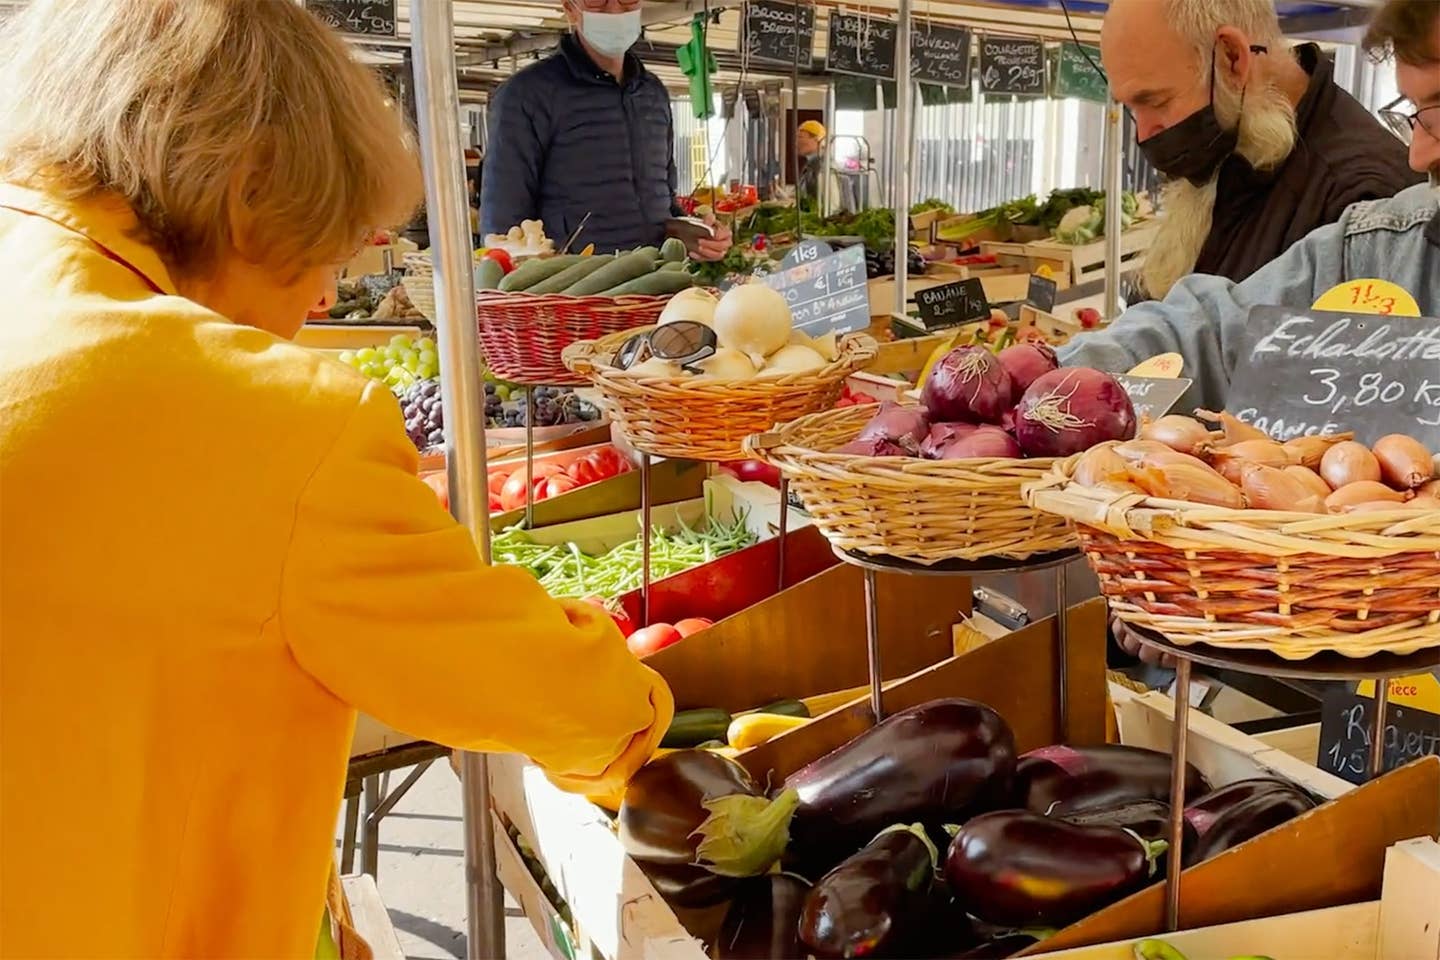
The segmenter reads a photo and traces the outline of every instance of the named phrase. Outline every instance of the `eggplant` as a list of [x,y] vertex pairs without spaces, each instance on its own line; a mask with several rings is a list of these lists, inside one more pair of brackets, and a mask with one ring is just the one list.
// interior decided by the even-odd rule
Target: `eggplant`
[[1083,826],[1025,811],[1014,810],[982,814],[960,827],[949,849],[944,874],[956,894],[980,920],[1012,927],[1063,927],[1147,884],[1155,870],[1155,857],[1167,847],[1164,841],[1145,842],[1121,827]]
[[726,913],[712,952],[713,960],[803,960],[809,953],[799,940],[798,927],[801,910],[811,885],[805,880],[792,874],[778,873],[742,881],[742,885]]
[[[1035,813],[1061,815],[1115,805],[1126,801],[1147,799],[1167,802],[1170,794],[1171,759],[1169,754],[1137,747],[1114,745],[1083,747],[1056,745],[1027,752],[1017,762],[1015,776],[1015,805]],[[1209,784],[1199,770],[1187,763],[1185,789],[1187,802],[1209,792]]]
[[920,824],[889,828],[818,881],[806,896],[799,920],[799,940],[821,958],[906,956],[907,946],[925,925],[938,853]]
[[1268,790],[1257,793],[1240,803],[1231,806],[1218,816],[1195,844],[1183,851],[1183,862],[1188,867],[1206,860],[1301,815],[1315,806],[1315,802],[1296,788],[1285,790]]
[[[1146,841],[1168,840],[1170,831],[1170,804],[1160,801],[1147,799],[1126,801],[1108,806],[1064,814],[1059,817],[1069,823],[1085,826],[1111,826],[1130,830]],[[1195,829],[1187,821],[1182,826],[1186,847],[1199,838]]]
[[1230,808],[1259,794],[1276,790],[1299,791],[1295,785],[1287,781],[1274,778],[1253,778],[1238,781],[1215,789],[1187,805],[1183,816],[1199,837],[1204,835],[1210,828],[1218,817]]
[[1007,796],[1015,762],[1014,735],[1002,717],[988,706],[970,700],[956,698],[931,701],[894,714],[850,742],[790,775],[784,786],[797,792],[800,802],[790,825],[791,851],[804,872],[822,873],[854,853],[888,825],[919,821],[932,831],[1001,805]]
[[[636,861],[666,867],[700,867],[729,878],[762,875],[778,860],[786,845],[788,823],[797,800],[793,791],[783,792],[773,800],[767,799],[742,766],[716,753],[702,750],[678,750],[648,762],[628,783],[617,819],[619,839],[625,849]],[[670,872],[688,877],[684,870]]]
[[731,899],[742,879],[712,873],[703,867],[689,864],[664,864],[637,860],[637,864],[663,899],[672,906],[693,909],[701,909],[727,902]]

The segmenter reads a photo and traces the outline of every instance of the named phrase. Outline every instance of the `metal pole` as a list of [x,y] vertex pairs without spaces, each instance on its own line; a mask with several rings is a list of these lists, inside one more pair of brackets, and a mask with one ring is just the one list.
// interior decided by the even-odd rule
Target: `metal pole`
[[913,26],[912,0],[899,0],[897,16],[896,55],[896,101],[894,138],[892,142],[892,200],[895,222],[895,313],[903,315],[907,312],[908,299],[909,181],[909,168],[914,86],[912,81],[910,49]]
[[877,724],[884,719],[883,694],[883,679],[880,655],[876,573],[873,569],[866,567],[863,572],[866,619],[867,648],[871,706],[874,719]]
[[1374,711],[1372,722],[1369,762],[1370,779],[1378,778],[1384,771],[1384,764],[1386,721],[1385,717],[1388,703],[1388,688],[1389,680],[1385,678],[1377,678]]
[[[452,8],[450,3],[416,3],[411,8],[412,49],[416,73],[417,117],[426,191],[427,217],[434,268],[437,342],[444,387],[445,444],[452,511],[477,540],[484,562],[490,561],[484,405],[472,272],[472,252],[458,119],[459,105]],[[465,753],[461,759],[468,917],[468,955],[473,960],[500,960],[504,955],[503,892],[495,872],[493,828],[490,811],[488,773],[484,755]]]
[[1069,718],[1068,683],[1068,562],[1060,564],[1055,570],[1056,590],[1056,631],[1057,653],[1059,742],[1068,742],[1068,722]]
[[779,488],[780,499],[779,506],[779,519],[777,541],[777,592],[785,590],[786,562],[786,539],[788,520],[789,479],[782,477]]
[[1120,314],[1121,239],[1123,206],[1122,183],[1123,157],[1123,109],[1111,98],[1107,103],[1104,148],[1103,152],[1106,196],[1105,278],[1104,311],[1107,320],[1115,320]]
[[1172,731],[1172,763],[1170,797],[1171,805],[1167,857],[1167,871],[1165,893],[1166,929],[1172,932],[1179,928],[1179,910],[1183,851],[1186,763],[1191,662],[1179,656],[1176,664],[1174,725]]
[[650,454],[641,452],[641,523],[642,527],[641,540],[642,546],[641,627],[648,627],[651,622],[651,571],[652,521],[651,458]]
[[524,509],[524,525],[527,530],[534,527],[533,511],[534,507],[534,427],[536,406],[534,400],[534,387],[528,384],[524,388],[524,394],[526,429],[526,446],[525,479],[526,485]]

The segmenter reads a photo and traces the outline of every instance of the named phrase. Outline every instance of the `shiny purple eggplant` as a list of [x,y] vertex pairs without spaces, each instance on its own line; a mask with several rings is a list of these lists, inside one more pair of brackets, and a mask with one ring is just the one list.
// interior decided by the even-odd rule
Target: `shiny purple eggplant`
[[693,909],[702,909],[730,901],[742,879],[714,874],[702,867],[688,864],[668,864],[643,861],[636,862],[658,893],[672,906]]
[[1297,787],[1291,782],[1274,778],[1253,778],[1233,782],[1218,788],[1187,804],[1183,815],[1198,836],[1203,836],[1220,816],[1235,805],[1242,803],[1259,794],[1274,791],[1298,791]]
[[1197,842],[1183,851],[1183,862],[1187,867],[1204,861],[1301,815],[1314,807],[1316,802],[1296,788],[1262,791],[1237,804],[1229,807],[1216,817]]
[[810,952],[800,943],[798,931],[800,914],[811,885],[804,879],[787,872],[743,880],[727,912],[712,951],[713,960],[803,960]]
[[[1171,759],[1168,754],[1143,748],[1118,745],[1083,747],[1054,745],[1027,752],[1017,761],[1015,776],[1015,805],[1035,813],[1064,815],[1134,800],[1168,800],[1170,791]],[[1203,775],[1192,765],[1187,764],[1185,791],[1187,802],[1206,793],[1210,788]]]
[[791,853],[804,872],[821,873],[857,851],[881,830],[895,823],[921,822],[932,831],[1002,805],[1008,793],[1015,762],[1014,735],[1005,720],[993,709],[974,701],[956,698],[932,701],[900,711],[843,746],[790,775],[784,786],[797,792],[800,802],[790,826]]
[[1026,811],[1013,810],[981,814],[960,827],[948,851],[944,874],[956,895],[978,919],[1011,927],[1061,927],[1119,899],[1149,883],[1155,871],[1155,859],[1166,847],[1165,841],[1146,842],[1120,827],[1078,825]]
[[800,916],[799,931],[800,941],[821,958],[902,957],[925,925],[938,854],[921,825],[888,829],[819,880],[807,894]]
[[[1058,817],[1070,823],[1085,826],[1108,826],[1131,830],[1146,841],[1168,840],[1170,825],[1170,805],[1162,801],[1144,799],[1125,801],[1103,807],[1062,814]],[[1184,828],[1187,845],[1198,837],[1193,828],[1186,824]]]

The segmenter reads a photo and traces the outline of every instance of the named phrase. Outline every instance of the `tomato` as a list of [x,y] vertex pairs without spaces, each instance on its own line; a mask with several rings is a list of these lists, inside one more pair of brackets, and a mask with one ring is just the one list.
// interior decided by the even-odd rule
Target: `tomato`
[[495,494],[489,494],[489,513],[497,513],[504,512],[500,498]]
[[498,248],[488,248],[481,257],[493,260],[500,264],[504,273],[511,273],[515,268],[513,260],[506,250]]
[[603,479],[593,462],[587,458],[581,458],[570,464],[566,471],[567,476],[581,486]]
[[523,508],[525,504],[525,496],[526,484],[525,471],[522,467],[512,473],[505,482],[499,494],[499,500],[502,510],[507,511]]
[[627,646],[634,655],[643,658],[681,640],[682,636],[674,626],[662,622],[634,631],[627,639]]
[[511,473],[503,469],[498,469],[490,472],[488,479],[488,490],[491,495],[498,496],[503,488]]
[[746,482],[759,482],[778,489],[780,484],[781,477],[778,468],[756,460],[735,461],[728,465],[739,479]]
[[442,507],[448,511],[450,507],[448,491],[448,478],[445,472],[430,473],[420,479],[433,489]]
[[614,609],[604,598],[593,596],[584,598],[583,602],[600,608],[606,612],[611,618],[624,637],[629,638],[636,630],[634,622],[621,610]]
[[676,631],[683,637],[688,637],[714,625],[713,621],[703,618],[687,618],[677,622],[674,626]]
[[613,446],[606,446],[591,452],[584,459],[590,462],[597,474],[599,479],[607,479],[629,470],[629,464]]
[[1084,330],[1093,329],[1099,326],[1102,319],[1100,312],[1094,308],[1090,307],[1078,309],[1075,313],[1076,318]]
[[835,405],[836,408],[844,408],[857,405],[857,402],[853,399],[849,397],[842,397]]
[[545,479],[542,485],[537,482],[536,501],[552,498],[574,489],[579,485],[566,474],[558,474]]

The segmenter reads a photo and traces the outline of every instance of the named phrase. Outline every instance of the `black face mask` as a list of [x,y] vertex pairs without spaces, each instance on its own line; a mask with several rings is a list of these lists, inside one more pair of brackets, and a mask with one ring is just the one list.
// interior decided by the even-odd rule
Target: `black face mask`
[[[1215,63],[1212,57],[1209,103],[1180,122],[1137,144],[1142,153],[1154,168],[1166,177],[1187,179],[1196,186],[1203,186],[1209,181],[1222,162],[1234,152],[1238,142],[1238,127],[1229,131],[1222,129],[1214,111]],[[1242,89],[1241,98],[1242,111],[1244,93]]]

